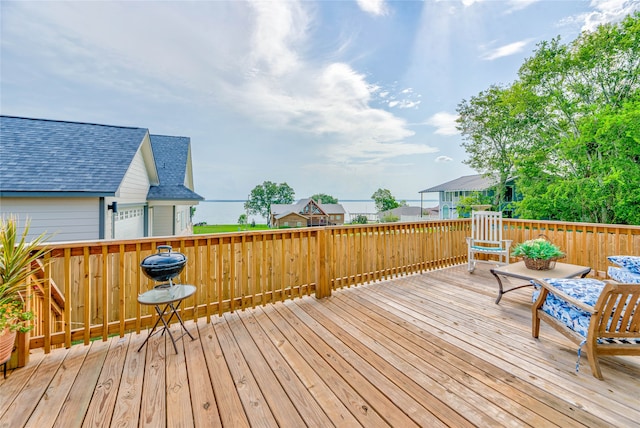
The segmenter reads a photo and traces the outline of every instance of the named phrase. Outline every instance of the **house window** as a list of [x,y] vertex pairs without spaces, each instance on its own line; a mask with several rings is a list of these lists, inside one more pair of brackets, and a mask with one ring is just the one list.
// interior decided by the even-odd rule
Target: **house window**
[[283,226],[288,227],[289,225],[287,221],[285,221],[283,225]]
[[300,221],[298,221],[296,225],[297,227],[301,227],[302,225]]

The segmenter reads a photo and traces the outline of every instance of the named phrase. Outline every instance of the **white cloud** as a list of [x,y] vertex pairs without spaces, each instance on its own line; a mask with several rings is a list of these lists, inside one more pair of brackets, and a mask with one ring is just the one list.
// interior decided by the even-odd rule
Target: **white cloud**
[[485,0],[462,0],[462,2],[463,6],[468,7],[474,4],[475,3],[481,3]]
[[398,143],[394,144],[386,144],[375,141],[360,141],[354,144],[346,144],[342,145],[338,144],[331,145],[329,150],[331,159],[335,162],[346,163],[365,163],[376,164],[390,158],[413,155],[435,153],[438,149],[427,145],[417,144]]
[[395,100],[390,102],[389,101],[388,106],[391,108],[397,108],[402,109],[417,108],[421,103],[421,101],[399,100],[401,101]]
[[445,135],[457,135],[456,122],[458,115],[445,112],[439,112],[431,116],[428,120],[427,118],[426,124],[430,125],[437,128],[434,134]]
[[[240,105],[247,109],[246,114],[257,118],[267,126],[290,129],[329,138],[332,142],[330,150],[323,146],[320,154],[345,162],[377,162],[383,159],[410,154],[428,153],[435,149],[422,145],[403,143],[404,139],[415,134],[409,130],[405,121],[386,111],[370,107],[374,94],[385,94],[378,85],[368,82],[365,75],[354,70],[349,64],[337,62],[323,63],[308,60],[294,52],[305,50],[303,43],[307,19],[301,19],[305,28],[298,28],[298,20],[280,19],[285,29],[289,28],[293,36],[285,31],[260,33],[260,37],[268,40],[253,44],[251,58],[263,58],[270,55],[272,50],[289,59],[287,67],[277,67],[273,74],[268,67],[263,73],[237,86],[229,88]],[[257,22],[274,20],[273,9],[266,7],[255,8],[258,15]],[[398,108],[408,108],[418,104],[399,100]],[[282,5],[291,5],[285,1]],[[289,14],[286,10],[280,13]]]
[[636,0],[592,0],[590,5],[596,9],[592,12],[580,15],[576,19],[583,22],[582,31],[594,31],[600,25],[606,23],[612,23],[621,21],[624,17],[636,11],[640,10],[640,3]]
[[[274,2],[179,2],[87,2],[17,3],[12,10],[13,18],[7,31],[12,33],[13,39],[25,42],[21,49],[47,64],[42,66],[69,80],[122,93],[133,92],[173,103],[198,104],[214,111],[218,109],[235,110],[260,127],[327,136],[340,145],[340,153],[363,161],[430,151],[426,146],[402,143],[413,134],[405,120],[371,105],[374,93],[387,94],[347,63],[326,61],[308,53],[308,41],[315,9],[312,4],[300,1]],[[384,2],[368,2],[360,4],[374,14],[386,10]],[[398,101],[398,108],[416,107],[420,102]],[[324,148],[318,154],[328,156]]]
[[508,3],[510,7],[509,8],[506,12],[506,13],[510,13],[516,11],[524,9],[535,3],[539,2],[541,0],[509,0]]
[[530,39],[524,40],[508,44],[491,50],[487,52],[482,55],[482,59],[489,60],[494,60],[499,58],[508,56],[516,54],[523,51],[528,44],[533,40]]
[[295,71],[301,66],[301,60],[295,48],[304,43],[306,35],[309,18],[298,2],[273,2],[251,1],[250,5],[255,10],[255,25],[253,29],[251,40],[252,41],[250,58],[253,66],[275,77]]
[[378,16],[383,16],[388,13],[387,6],[385,0],[357,0],[357,3],[361,10],[370,14]]
[[436,157],[435,162],[438,163],[445,163],[453,161],[454,160],[450,157],[442,155],[443,156],[440,156]]

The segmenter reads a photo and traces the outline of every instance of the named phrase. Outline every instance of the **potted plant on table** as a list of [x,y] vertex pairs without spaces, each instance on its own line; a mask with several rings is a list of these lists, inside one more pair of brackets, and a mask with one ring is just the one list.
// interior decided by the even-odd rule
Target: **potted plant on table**
[[517,257],[523,257],[527,269],[540,270],[554,269],[556,260],[565,256],[559,247],[543,237],[525,241],[515,246],[512,251],[512,256]]
[[45,241],[44,233],[30,242],[25,241],[29,230],[29,223],[26,224],[22,235],[18,236],[17,220],[12,217],[8,219],[0,218],[0,364],[4,363],[10,358],[14,345],[16,336],[18,332],[26,333],[33,328],[34,313],[26,308],[25,301],[27,289],[27,280],[32,270],[31,265],[39,258],[50,251],[40,245]]

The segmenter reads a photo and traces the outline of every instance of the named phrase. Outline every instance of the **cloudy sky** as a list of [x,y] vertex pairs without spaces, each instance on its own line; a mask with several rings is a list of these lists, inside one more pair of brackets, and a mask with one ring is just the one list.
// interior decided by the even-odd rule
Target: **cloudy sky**
[[149,128],[150,133],[191,137],[196,191],[207,199],[243,199],[263,181],[287,182],[300,198],[323,192],[342,199],[368,199],[377,188],[388,188],[397,199],[419,199],[419,191],[474,172],[462,162],[466,156],[455,128],[456,105],[494,84],[512,83],[523,60],[532,55],[537,43],[559,36],[566,43],[603,22],[616,22],[640,7],[637,1],[450,0],[398,1],[373,0],[343,1],[76,1],[1,1],[1,114],[9,115]]

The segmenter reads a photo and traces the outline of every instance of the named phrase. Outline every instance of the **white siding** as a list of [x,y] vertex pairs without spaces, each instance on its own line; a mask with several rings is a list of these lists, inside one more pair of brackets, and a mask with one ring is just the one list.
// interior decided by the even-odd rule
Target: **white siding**
[[118,191],[118,203],[145,203],[150,186],[149,179],[142,154],[138,150],[126,174],[125,175]]
[[52,242],[86,240],[99,240],[99,198],[1,198],[0,203],[0,214],[5,217],[11,215],[17,216],[22,230],[26,219],[30,219],[29,240],[43,233],[51,236],[47,241]]
[[187,235],[192,234],[192,228],[190,214],[190,206],[180,205],[176,207],[176,216],[175,231],[175,235]]

